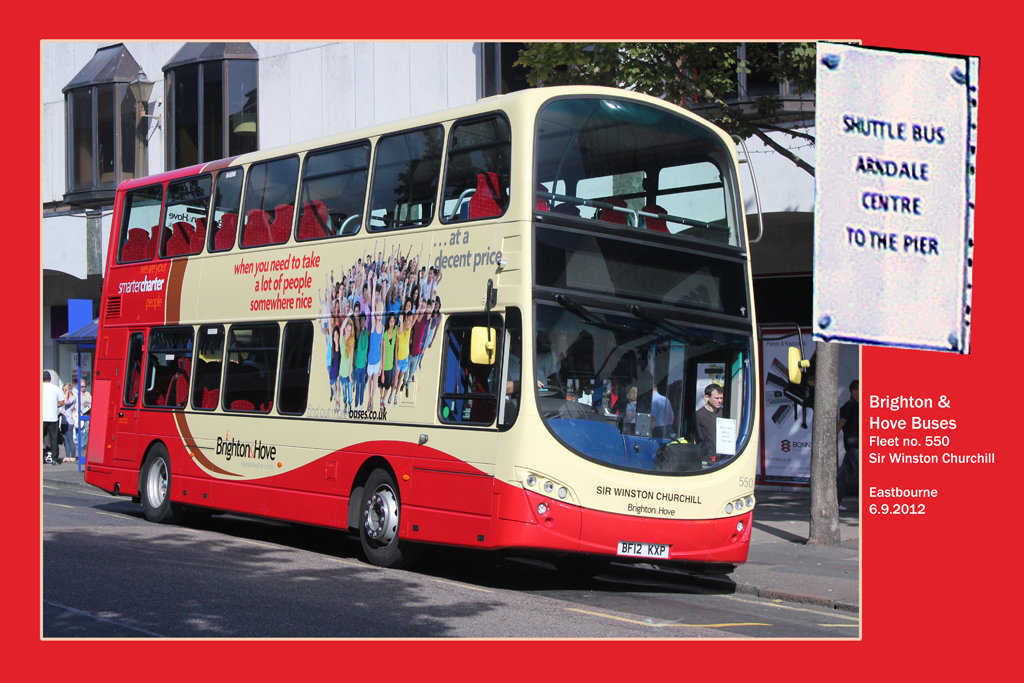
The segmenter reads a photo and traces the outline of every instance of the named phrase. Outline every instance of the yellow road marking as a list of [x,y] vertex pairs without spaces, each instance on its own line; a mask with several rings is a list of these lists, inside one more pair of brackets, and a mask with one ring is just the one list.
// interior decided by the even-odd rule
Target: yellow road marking
[[[721,596],[728,599],[754,605],[766,605],[781,609],[811,613],[820,615],[825,608],[814,609],[808,608],[798,607],[790,605],[742,598],[735,596]],[[854,621],[859,623],[860,620],[859,616],[853,616],[836,613],[829,616],[839,619]],[[855,626],[857,624],[850,624]]]
[[446,584],[477,591],[488,593],[493,593],[493,590],[483,588],[471,585],[458,582],[451,581],[440,579],[432,579],[433,582]]
[[703,624],[691,624],[669,623],[665,622],[655,623],[633,619],[575,608],[566,608],[567,610],[585,614],[633,624],[655,628],[677,627],[675,628],[717,628],[741,626],[769,626],[772,624],[757,622],[745,622],[725,623]]
[[138,521],[138,518],[118,513],[111,513],[103,511],[95,510],[93,511],[97,514],[111,516],[134,521]]
[[332,557],[328,557],[327,560],[329,561],[356,567],[379,569],[379,567],[374,566],[351,560],[345,560]]

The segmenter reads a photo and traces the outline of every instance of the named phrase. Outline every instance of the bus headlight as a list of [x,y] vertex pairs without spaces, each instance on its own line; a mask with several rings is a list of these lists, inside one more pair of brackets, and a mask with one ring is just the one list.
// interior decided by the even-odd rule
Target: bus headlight
[[537,476],[531,474],[531,475],[527,476],[526,481],[527,486],[531,487],[535,487],[537,484]]
[[554,491],[554,486],[553,482],[549,481],[545,481],[543,488],[544,492],[550,494]]
[[558,489],[558,496],[560,499],[564,499],[568,496],[568,492],[567,488],[563,486]]
[[542,517],[548,513],[549,507],[547,503],[543,503],[538,504],[537,509],[537,514]]
[[753,509],[755,502],[754,496],[748,493],[747,495],[729,502],[725,506],[724,511],[726,515],[732,515],[734,512],[739,513]]

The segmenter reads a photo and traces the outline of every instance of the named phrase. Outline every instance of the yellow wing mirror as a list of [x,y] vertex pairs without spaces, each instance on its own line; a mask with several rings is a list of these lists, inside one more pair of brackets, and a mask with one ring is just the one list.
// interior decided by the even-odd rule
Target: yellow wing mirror
[[796,347],[789,347],[788,352],[788,367],[789,381],[793,384],[802,384],[803,372],[810,367],[810,361],[803,359],[800,349]]
[[482,365],[494,365],[496,354],[496,345],[495,341],[497,337],[495,329],[488,327],[473,327],[471,331],[471,338],[470,359],[473,364]]

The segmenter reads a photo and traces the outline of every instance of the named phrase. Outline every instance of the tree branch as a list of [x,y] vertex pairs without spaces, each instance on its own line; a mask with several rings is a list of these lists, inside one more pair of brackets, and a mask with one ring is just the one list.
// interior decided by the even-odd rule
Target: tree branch
[[769,137],[763,130],[755,127],[753,133],[759,139],[766,145],[778,153],[791,161],[799,168],[803,170],[812,176],[816,175],[814,167]]

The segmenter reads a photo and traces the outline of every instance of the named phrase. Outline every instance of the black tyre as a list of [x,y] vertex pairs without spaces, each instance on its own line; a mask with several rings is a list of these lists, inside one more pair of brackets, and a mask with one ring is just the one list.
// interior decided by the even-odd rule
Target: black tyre
[[415,547],[399,539],[399,534],[401,503],[398,486],[391,474],[385,470],[377,469],[372,472],[366,482],[360,507],[359,530],[360,538],[365,557],[372,564],[383,567],[397,568],[407,566],[413,562],[417,553]]
[[148,521],[156,523],[165,523],[174,521],[175,511],[170,501],[170,491],[171,473],[168,454],[164,446],[157,444],[151,450],[144,464],[140,479],[140,495],[144,516]]

